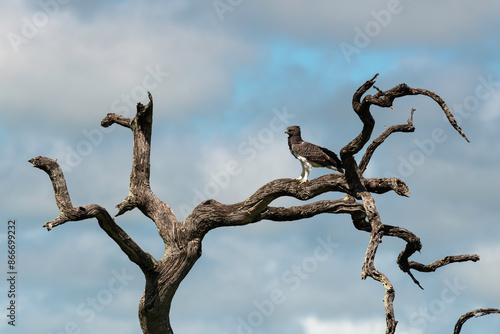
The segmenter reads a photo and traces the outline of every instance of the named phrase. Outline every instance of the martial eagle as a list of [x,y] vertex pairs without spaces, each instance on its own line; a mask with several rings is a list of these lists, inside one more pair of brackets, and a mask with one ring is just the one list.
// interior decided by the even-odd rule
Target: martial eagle
[[288,134],[288,144],[291,154],[300,161],[302,166],[302,172],[301,176],[295,179],[300,181],[301,184],[307,180],[312,167],[324,167],[343,173],[343,166],[342,162],[335,153],[325,148],[303,141],[301,137],[301,131],[299,126],[291,126],[286,129],[285,133]]

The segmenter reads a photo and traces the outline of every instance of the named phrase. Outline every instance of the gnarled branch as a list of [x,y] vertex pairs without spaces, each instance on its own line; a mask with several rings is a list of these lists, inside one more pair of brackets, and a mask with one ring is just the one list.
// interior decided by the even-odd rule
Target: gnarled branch
[[46,172],[49,176],[53,184],[56,202],[60,210],[59,216],[53,220],[48,222],[43,225],[49,231],[54,227],[70,221],[78,221],[92,218],[96,218],[100,226],[118,245],[131,261],[135,263],[144,271],[152,271],[156,266],[156,260],[148,253],[142,250],[128,234],[116,224],[114,220],[105,209],[95,204],[74,207],[71,202],[62,170],[58,163],[54,160],[41,156],[28,160],[33,166]]
[[462,327],[466,321],[474,317],[476,318],[479,317],[491,314],[500,314],[500,309],[490,308],[486,308],[482,309],[477,309],[469,312],[461,316],[457,322],[454,328],[453,334],[459,334],[461,331]]
[[[410,270],[412,269],[421,272],[433,272],[439,268],[452,263],[471,261],[474,262],[479,261],[480,257],[476,254],[461,255],[453,256],[447,256],[430,264],[426,265],[415,261],[409,261],[409,258],[416,252],[421,250],[422,246],[420,239],[412,232],[402,227],[397,227],[384,224],[383,227],[383,236],[397,237],[407,242],[405,249],[399,254],[397,261],[398,265],[402,271],[407,273],[419,287],[423,289],[419,282],[415,279]],[[371,225],[362,217],[356,217],[359,219],[353,219],[354,226],[359,230],[370,232],[371,230]]]
[[360,162],[359,169],[363,172],[365,171],[368,164],[373,154],[378,147],[392,134],[398,132],[412,132],[416,129],[413,124],[413,114],[415,110],[412,107],[410,119],[409,118],[407,124],[395,125],[388,128],[368,146],[366,151]]
[[386,91],[380,91],[373,96],[369,95],[366,96],[362,104],[364,108],[369,108],[369,106],[373,104],[382,107],[393,107],[393,101],[397,98],[414,95],[424,95],[429,97],[435,101],[442,109],[453,128],[469,143],[469,140],[463,131],[458,125],[454,117],[446,104],[442,98],[434,92],[424,89],[418,89],[412,88],[403,83],[396,86]]
[[279,221],[290,221],[299,220],[312,217],[318,214],[325,213],[337,214],[341,213],[348,214],[354,214],[358,213],[364,216],[364,209],[362,204],[354,201],[350,202],[340,199],[342,200],[325,200],[299,206],[293,206],[288,208],[280,207],[268,207],[257,216],[256,221],[264,220]]
[[[245,201],[229,205],[220,203],[214,200],[205,201],[195,208],[185,221],[185,227],[196,231],[197,235],[204,234],[214,228],[225,226],[238,226],[257,222],[263,219],[276,220],[284,220],[277,217],[278,209],[268,206],[279,197],[291,197],[301,200],[308,200],[327,192],[339,192],[349,194],[355,194],[350,191],[343,175],[337,174],[328,174],[309,181],[304,184],[292,179],[278,179],[270,182],[260,188]],[[352,213],[354,208],[356,212],[362,211],[363,204],[357,203],[351,203],[345,200],[332,200],[330,201],[322,201],[287,209],[283,208],[280,209],[284,216],[292,219],[292,212],[297,213],[301,212],[304,217],[311,217],[320,213],[334,213],[327,210],[336,208],[337,213]],[[408,188],[404,182],[396,178],[371,178],[366,180],[366,188],[375,193],[384,193],[390,191],[394,191],[402,196],[406,196],[409,192]]]
[[136,116],[132,119],[111,113],[106,116],[101,122],[101,126],[108,127],[115,123],[131,129],[133,134],[133,154],[132,169],[130,177],[129,192],[125,199],[117,205],[118,211],[117,216],[121,215],[137,207],[148,217],[154,221],[157,227],[158,232],[166,244],[174,248],[178,247],[177,225],[177,221],[173,211],[166,203],[157,198],[150,187],[150,156],[153,115],[153,100],[151,94],[148,92],[149,102],[146,106],[138,102]]
[[[389,279],[375,268],[374,263],[375,255],[386,229],[381,220],[373,198],[367,187],[367,183],[363,174],[376,148],[391,134],[395,132],[410,132],[414,131],[412,116],[406,125],[393,126],[382,133],[367,149],[358,167],[354,155],[360,151],[370,139],[375,125],[375,121],[370,111],[372,105],[389,108],[394,108],[393,103],[396,98],[411,95],[426,95],[438,103],[453,127],[468,141],[468,139],[458,125],[446,104],[436,93],[423,89],[414,89],[403,83],[385,91],[375,87],[378,92],[374,95],[367,95],[362,99],[363,95],[374,86],[378,73],[372,79],[367,81],[353,94],[352,103],[353,109],[363,123],[363,127],[360,133],[350,142],[341,149],[340,153],[345,169],[345,177],[351,191],[350,195],[356,198],[361,198],[364,207],[367,220],[366,222],[358,217],[353,216],[354,225],[369,225],[370,236],[362,271],[362,278],[370,277],[382,283],[386,291],[384,299],[386,314],[386,334],[391,334],[395,332],[397,322],[394,317],[393,301],[394,297],[394,289]],[[407,248],[399,255],[398,262],[400,268],[408,273],[415,283],[420,286],[409,270],[407,261],[409,256],[421,247],[420,242],[415,236],[407,240]],[[411,117],[414,110],[412,108]]]
[[347,192],[348,190],[344,176],[337,174],[329,174],[307,182],[302,184],[296,180],[288,179],[278,179],[270,182],[261,187],[252,195],[243,202],[228,205],[220,203],[214,200],[205,201],[198,205],[186,219],[184,224],[187,229],[192,231],[197,235],[203,235],[212,229],[225,226],[240,226],[256,222],[262,219],[261,213],[268,209],[268,205],[277,198],[286,196],[295,198],[301,200],[308,200],[326,192]]

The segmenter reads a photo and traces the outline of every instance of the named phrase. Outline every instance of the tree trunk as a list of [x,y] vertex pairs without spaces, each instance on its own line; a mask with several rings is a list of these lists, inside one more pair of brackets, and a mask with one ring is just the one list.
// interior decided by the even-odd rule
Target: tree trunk
[[152,334],[172,334],[169,316],[172,299],[180,283],[188,273],[201,254],[201,244],[190,247],[185,247],[180,251],[168,250],[169,255],[164,257],[158,262],[158,266],[152,271],[145,274],[146,282],[145,290],[141,299],[139,306],[139,318],[141,327],[143,333]]

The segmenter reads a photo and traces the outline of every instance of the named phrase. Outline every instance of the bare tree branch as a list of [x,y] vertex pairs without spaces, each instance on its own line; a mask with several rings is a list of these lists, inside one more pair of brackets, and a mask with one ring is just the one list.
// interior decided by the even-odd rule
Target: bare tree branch
[[157,227],[158,232],[164,241],[172,246],[178,247],[177,236],[177,221],[173,211],[168,205],[156,197],[150,187],[150,156],[153,115],[153,100],[151,94],[148,92],[149,102],[146,106],[138,102],[136,116],[132,119],[127,118],[114,114],[108,114],[101,122],[101,126],[106,127],[116,123],[123,126],[131,129],[133,133],[133,160],[129,186],[129,193],[121,203],[117,205],[118,211],[117,216],[121,215],[137,207],[148,217],[154,221]]
[[132,123],[133,119],[127,118],[123,116],[112,113],[108,113],[106,117],[100,123],[102,127],[108,127],[114,124],[118,124],[122,126],[127,128],[131,128]]
[[[196,230],[197,234],[203,234],[214,228],[225,226],[238,226],[257,222],[263,219],[280,220],[276,215],[278,211],[291,218],[291,212],[300,212],[308,217],[325,212],[335,207],[338,213],[349,213],[361,210],[362,204],[357,203],[353,204],[343,200],[323,201],[286,209],[273,208],[268,206],[271,202],[280,197],[291,197],[301,200],[308,200],[327,192],[339,192],[349,194],[353,193],[348,189],[344,176],[339,174],[328,174],[309,181],[305,183],[300,183],[296,180],[290,179],[280,179],[272,181],[261,187],[256,192],[243,202],[227,205],[213,200],[205,201],[195,208],[185,222],[185,228]],[[390,191],[394,191],[400,195],[405,196],[410,192],[404,182],[396,178],[371,178],[366,180],[367,190],[376,193],[384,193]],[[190,223],[194,224],[191,228]]]
[[393,107],[394,100],[401,97],[412,95],[424,95],[430,97],[439,104],[453,128],[465,139],[469,141],[463,131],[458,125],[454,117],[445,102],[435,93],[425,89],[415,89],[403,84],[398,85],[386,91],[382,91],[377,88],[378,93],[374,95],[367,95],[361,102],[361,97],[374,85],[377,73],[372,79],[366,82],[354,93],[352,102],[353,108],[356,113],[360,118],[364,125],[361,133],[341,150],[341,154],[345,157],[352,156],[361,150],[370,138],[375,122],[371,114],[369,109],[371,105],[376,105],[380,107]]
[[269,182],[260,188],[252,195],[243,202],[227,205],[213,200],[205,201],[198,205],[186,219],[184,224],[187,230],[191,230],[198,235],[204,235],[210,230],[218,227],[227,226],[237,226],[249,224],[261,220],[261,213],[268,209],[268,205],[277,198],[286,196],[295,198],[301,200],[308,200],[326,192],[346,192],[348,191],[344,176],[337,174],[329,174],[304,183],[291,179],[280,179]]
[[[419,282],[415,279],[410,270],[413,269],[422,272],[433,272],[439,268],[452,263],[470,261],[476,262],[480,260],[479,256],[475,254],[452,256],[447,256],[428,265],[422,264],[418,262],[408,260],[414,253],[421,250],[422,246],[420,239],[412,232],[404,228],[383,224],[383,232],[384,236],[396,237],[406,241],[407,244],[405,248],[399,255],[397,259],[398,265],[402,271],[407,273],[419,287],[423,289]],[[371,230],[371,225],[362,217],[356,217],[359,219],[353,219],[354,226],[359,230],[370,232]]]
[[469,255],[465,255],[447,256],[439,260],[435,261],[428,265],[426,265],[413,261],[409,261],[408,264],[409,268],[422,272],[433,272],[439,268],[452,263],[472,261],[475,262],[479,261],[480,257],[476,254]]
[[359,213],[364,215],[364,209],[362,204],[357,202],[347,202],[341,199],[342,200],[325,200],[299,206],[293,206],[288,208],[280,207],[268,207],[257,217],[256,221],[264,220],[279,221],[290,221],[299,220],[312,217],[322,213],[338,214],[341,213],[350,214]]
[[408,197],[410,191],[407,185],[401,179],[395,178],[370,178],[368,179],[364,179],[364,185],[367,191],[373,193],[382,194],[391,191],[393,191],[399,195],[402,196]]
[[369,95],[366,96],[363,102],[369,105],[373,104],[382,107],[392,107],[394,99],[402,97],[412,95],[424,95],[429,97],[435,101],[442,109],[453,128],[469,143],[469,140],[463,131],[458,125],[454,117],[446,104],[442,98],[435,93],[431,91],[424,89],[418,89],[412,88],[407,85],[403,83],[396,86],[391,89],[382,92],[380,91],[373,96]]
[[352,140],[352,141],[342,148],[340,154],[343,158],[342,159],[344,165],[346,164],[345,157],[348,162],[352,163],[353,156],[360,151],[370,138],[376,121],[374,119],[369,111],[369,105],[365,101],[361,102],[361,97],[374,85],[377,73],[371,80],[367,81],[361,86],[358,89],[353,95],[352,102],[353,109],[363,123],[363,128],[359,135]]
[[416,109],[412,109],[410,118],[407,124],[398,125],[394,125],[388,128],[368,146],[366,151],[363,157],[360,162],[359,169],[360,167],[361,172],[364,172],[375,150],[392,134],[396,132],[412,132],[416,129],[413,124],[413,114]]
[[487,308],[483,309],[477,309],[469,312],[461,316],[457,322],[454,328],[453,334],[459,334],[461,331],[462,327],[466,321],[474,317],[476,318],[479,317],[491,314],[500,314],[500,309],[490,308]]
[[153,270],[156,266],[156,260],[148,253],[144,251],[134,242],[130,236],[114,222],[114,220],[105,209],[96,204],[74,207],[71,202],[63,173],[58,163],[54,160],[41,156],[28,160],[33,166],[46,172],[49,176],[53,184],[56,202],[60,210],[59,217],[42,225],[50,231],[54,227],[69,221],[78,221],[96,217],[100,226],[118,245],[131,261],[135,263],[144,271],[148,271]]

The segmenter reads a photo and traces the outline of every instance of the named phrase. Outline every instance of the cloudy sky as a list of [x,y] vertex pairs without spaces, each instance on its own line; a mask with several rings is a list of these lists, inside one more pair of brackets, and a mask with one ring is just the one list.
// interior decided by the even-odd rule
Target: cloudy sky
[[[396,289],[395,311],[399,323],[397,333],[420,334],[450,333],[460,315],[479,307],[500,307],[499,271],[500,229],[497,209],[500,157],[500,75],[499,2],[406,0],[372,1],[229,0],[211,1],[126,1],[40,0],[3,3],[0,20],[0,121],[1,249],[4,273],[7,277],[7,221],[16,220],[16,327],[7,325],[8,286],[4,278],[0,298],[3,311],[1,333],[140,333],[136,309],[145,284],[140,272],[93,221],[71,222],[48,232],[40,226],[59,214],[47,174],[31,167],[27,160],[39,155],[57,159],[63,168],[74,205],[98,203],[114,214],[116,205],[126,196],[131,163],[131,132],[123,128],[102,129],[98,123],[110,111],[132,117],[137,102],[147,103],[146,90],[151,91],[155,102],[152,156],[152,189],[171,206],[181,221],[197,203],[210,197],[227,204],[242,201],[267,181],[300,175],[300,163],[289,154],[283,129],[290,125],[301,125],[304,139],[337,151],[360,132],[360,123],[349,106],[354,90],[378,72],[377,87],[386,90],[400,83],[437,92],[448,104],[471,142],[467,143],[450,126],[437,105],[424,97],[409,97],[395,102],[395,111],[373,108],[377,134],[389,125],[405,123],[413,106],[416,133],[394,135],[377,151],[365,175],[371,177],[399,176],[411,187],[410,199],[391,194],[374,196],[384,223],[405,227],[420,236],[424,249],[412,259],[426,264],[448,255],[478,253],[482,261],[450,265],[431,274],[414,273],[425,290],[420,290],[394,263],[405,243],[385,238],[374,264],[390,278]],[[176,293],[170,317],[176,334],[269,334],[384,333],[383,288],[377,281],[359,279],[369,234],[355,230],[347,215],[324,215],[292,223],[261,222],[251,226],[210,231],[203,243],[203,254]],[[143,248],[160,258],[163,245],[150,221],[134,210],[116,220]],[[499,315],[470,320],[461,333],[499,333]],[[278,200],[276,205],[297,205],[297,200]],[[342,194],[326,194],[321,199],[340,199]],[[314,169],[311,179],[326,172]]]

